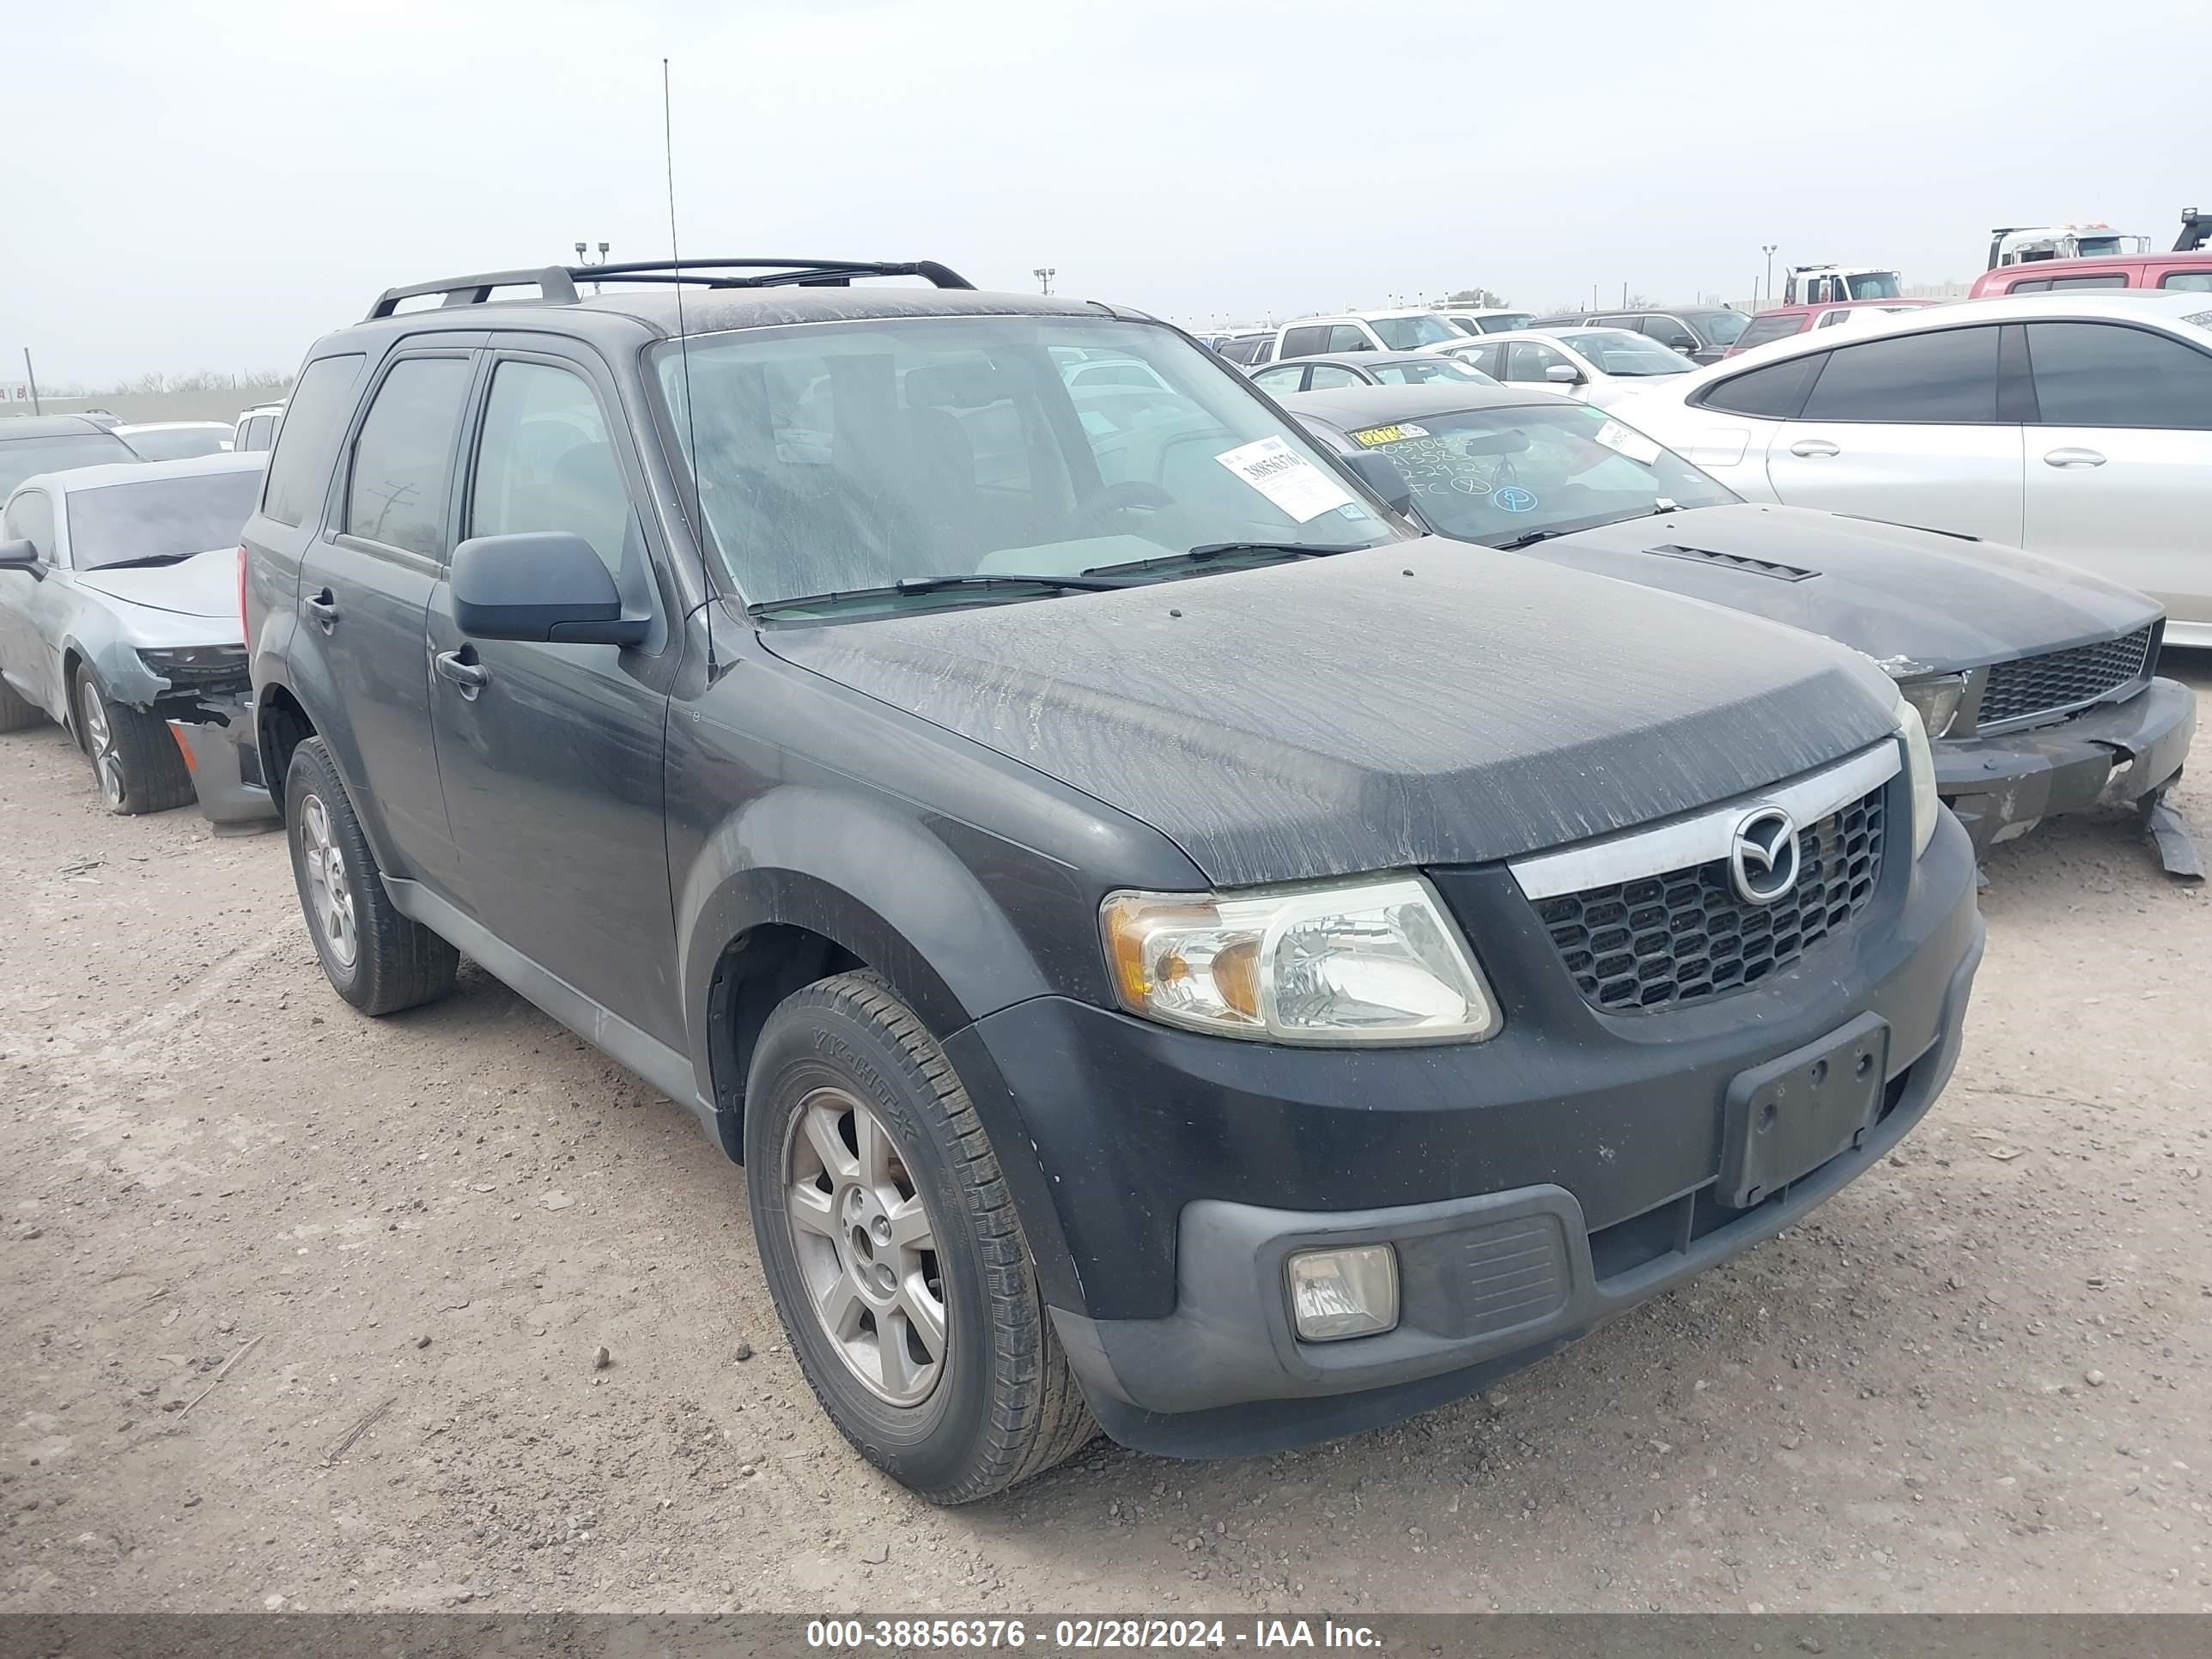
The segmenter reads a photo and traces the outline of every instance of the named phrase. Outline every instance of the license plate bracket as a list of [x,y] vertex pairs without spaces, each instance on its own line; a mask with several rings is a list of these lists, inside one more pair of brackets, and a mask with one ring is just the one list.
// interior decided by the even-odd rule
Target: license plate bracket
[[1747,1208],[1845,1151],[1859,1146],[1876,1121],[1886,1083],[1889,1028],[1881,1017],[1869,1012],[1808,1046],[1735,1075],[1725,1093],[1719,1199],[1733,1208]]

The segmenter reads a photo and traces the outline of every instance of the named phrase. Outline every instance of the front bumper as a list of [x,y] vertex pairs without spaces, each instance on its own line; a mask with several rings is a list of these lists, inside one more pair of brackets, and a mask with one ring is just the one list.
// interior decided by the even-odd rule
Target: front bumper
[[[1970,842],[1948,814],[1922,860],[1889,860],[1863,922],[1751,990],[1655,1015],[1605,1015],[1583,1001],[1530,907],[1502,870],[1430,872],[1474,943],[1507,1012],[1504,1031],[1481,1045],[1389,1049],[1293,1050],[1182,1033],[1060,999],[1037,999],[986,1017],[946,1044],[1001,1150],[1060,1338],[1100,1425],[1123,1443],[1171,1455],[1210,1455],[1279,1449],[1352,1431],[1458,1397],[1571,1341],[1598,1322],[1787,1225],[1871,1164],[1928,1110],[1954,1066],[1981,940]],[[1738,1074],[1818,1042],[1866,1014],[1888,1025],[1890,1060],[1881,1119],[1862,1142],[1746,1211],[1719,1203],[1724,1097]],[[1295,1340],[1283,1302],[1281,1261],[1291,1249],[1387,1238],[1401,1247],[1401,1328],[1382,1335],[1318,1346]]]
[[2045,817],[2096,806],[2132,805],[2163,788],[2179,775],[2197,727],[2195,696],[2191,689],[2172,680],[2154,678],[2142,692],[2123,702],[2096,707],[2060,723],[1990,738],[1943,738],[1932,745],[1939,793],[1966,827],[1978,856],[1991,847],[2028,833]]
[[172,719],[168,724],[185,758],[202,811],[218,834],[247,834],[276,827],[279,815],[261,777],[258,750],[249,738],[253,728],[250,704],[242,700],[204,699],[195,720]]

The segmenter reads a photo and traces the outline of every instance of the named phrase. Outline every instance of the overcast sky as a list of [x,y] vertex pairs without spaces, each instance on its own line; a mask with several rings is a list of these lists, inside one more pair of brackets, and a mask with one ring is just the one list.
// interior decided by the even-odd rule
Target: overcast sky
[[2212,102],[2204,96],[2203,4],[1923,4],[1878,11],[1795,4],[1274,3],[655,0],[623,6],[546,0],[311,0],[26,4],[7,5],[0,207],[0,381],[33,349],[42,380],[102,382],[148,370],[291,368],[315,335],[357,318],[384,285],[570,258],[575,240],[609,240],[617,261],[665,253],[659,58],[673,59],[678,223],[687,253],[940,258],[985,287],[1033,288],[1032,268],[1057,266],[1056,291],[1108,298],[1193,322],[1273,317],[1486,285],[1518,304],[1550,307],[1590,293],[1747,297],[1771,241],[1780,265],[1823,258],[1898,266],[1908,283],[1972,276],[1993,224],[2103,219],[2171,245],[2179,210],[2212,193]]

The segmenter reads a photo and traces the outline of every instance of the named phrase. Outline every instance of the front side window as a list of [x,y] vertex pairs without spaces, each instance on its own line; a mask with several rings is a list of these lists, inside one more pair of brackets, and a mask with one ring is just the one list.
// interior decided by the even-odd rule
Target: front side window
[[67,498],[70,563],[79,572],[128,565],[148,566],[179,562],[200,553],[235,548],[262,490],[262,475],[257,468],[179,477],[163,477],[72,491]]
[[[757,611],[782,609],[790,621],[1036,599],[1053,590],[1005,578],[1069,576],[1187,554],[1211,544],[1261,544],[1265,558],[1284,547],[1340,548],[1384,542],[1400,532],[1346,484],[1308,435],[1252,394],[1252,387],[1170,330],[1107,319],[994,317],[889,319],[736,331],[656,347],[652,359],[679,447],[695,453],[699,501],[728,574]],[[1050,353],[1060,344],[1146,364],[1159,386],[1070,391]],[[1206,562],[1177,574],[1223,568]]]
[[1479,409],[1351,433],[1354,446],[1389,457],[1407,479],[1422,516],[1440,532],[1461,539],[1498,544],[1539,532],[1568,532],[1652,514],[1666,504],[1690,508],[1736,501],[1730,491],[1655,441],[1586,404],[1559,402],[1543,405]]
[[1697,338],[1686,326],[1674,317],[1661,315],[1644,318],[1641,331],[1667,349],[1696,349],[1698,344]]
[[33,489],[19,492],[8,501],[4,518],[0,520],[0,540],[23,540],[31,543],[41,562],[50,564],[54,562],[54,515],[52,498],[43,490]]
[[2173,338],[2142,329],[2099,323],[2055,322],[2027,324],[2026,335],[2040,421],[2047,425],[2197,429],[2212,428],[2212,357]]
[[1333,353],[1350,353],[1370,351],[1375,346],[1364,329],[1356,324],[1334,325],[1328,331],[1326,349]]
[[1561,335],[1565,343],[1607,375],[1635,378],[1665,376],[1692,372],[1693,367],[1678,352],[1642,334],[1622,330],[1595,330]]
[[567,369],[533,362],[501,362],[495,371],[477,453],[466,534],[472,537],[558,531],[576,534],[590,544],[611,574],[619,575],[634,517],[619,461],[596,398],[585,379]]
[[319,519],[325,501],[331,466],[344,423],[352,409],[354,390],[367,360],[360,354],[346,354],[315,360],[306,366],[292,390],[285,422],[269,463],[261,511],[268,517],[295,527],[312,516]]
[[1363,377],[1349,369],[1334,364],[1322,364],[1312,367],[1307,390],[1338,389],[1367,383]]
[[2160,287],[2164,289],[2194,291],[2212,291],[2212,270],[2177,271],[2167,271],[2161,278]]
[[2125,289],[2129,284],[2125,272],[2114,271],[2080,275],[2052,278],[2048,285],[2052,291],[2086,289]]
[[1747,315],[1733,311],[1723,311],[1705,314],[1704,318],[1705,331],[1713,344],[1724,347],[1734,344],[1742,337],[1751,320]]
[[1530,326],[1534,319],[1530,313],[1508,313],[1482,319],[1480,325],[1483,332],[1498,332],[1516,331]]
[[1989,326],[1917,332],[1834,349],[1807,399],[1802,416],[1806,420],[1896,423],[1987,423],[1996,419],[1998,327]]
[[25,479],[40,473],[104,464],[136,461],[140,459],[123,440],[105,431],[0,441],[0,499]]
[[1379,367],[1372,372],[1377,382],[1392,384],[1479,383],[1489,378],[1449,356],[1438,356]]
[[1253,375],[1254,383],[1273,392],[1294,392],[1302,388],[1307,368],[1302,365],[1279,365],[1260,371]]
[[1506,371],[1501,378],[1509,382],[1549,384],[1548,370],[1554,366],[1571,368],[1575,367],[1565,356],[1552,348],[1532,342],[1513,342],[1507,348]]
[[1389,349],[1410,350],[1449,343],[1458,337],[1457,331],[1440,315],[1425,314],[1373,319],[1370,325]]
[[434,558],[447,551],[447,467],[472,367],[465,357],[403,359],[386,375],[356,437],[342,525],[346,534]]

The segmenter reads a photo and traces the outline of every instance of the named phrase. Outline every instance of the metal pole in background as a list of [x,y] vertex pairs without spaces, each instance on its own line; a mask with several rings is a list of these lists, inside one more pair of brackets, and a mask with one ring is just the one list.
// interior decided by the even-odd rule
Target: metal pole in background
[[1772,304],[1771,283],[1771,270],[1772,258],[1779,245],[1761,245],[1765,261],[1765,290],[1767,303]]
[[29,349],[27,346],[23,351],[26,372],[33,407],[34,415],[43,413]]

